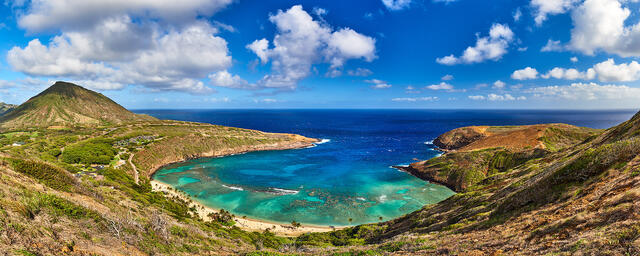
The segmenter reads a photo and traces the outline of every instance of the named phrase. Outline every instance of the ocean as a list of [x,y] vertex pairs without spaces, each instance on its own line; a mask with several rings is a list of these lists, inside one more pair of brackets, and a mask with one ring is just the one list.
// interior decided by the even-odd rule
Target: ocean
[[440,154],[431,143],[438,135],[458,127],[473,125],[518,125],[544,123],[564,123],[595,128],[607,128],[629,119],[637,110],[587,111],[513,110],[138,110],[134,112],[148,114],[158,118],[201,122],[273,132],[295,133],[324,140],[315,147],[291,150],[255,152],[218,158],[203,158],[169,165],[156,172],[153,178],[171,185],[189,194],[193,199],[213,208],[224,209],[241,216],[282,223],[289,223],[294,220],[301,223],[329,226],[342,226],[376,222],[395,218],[419,209],[425,205],[436,203],[450,197],[454,192],[443,186],[432,184],[390,167],[432,158]]

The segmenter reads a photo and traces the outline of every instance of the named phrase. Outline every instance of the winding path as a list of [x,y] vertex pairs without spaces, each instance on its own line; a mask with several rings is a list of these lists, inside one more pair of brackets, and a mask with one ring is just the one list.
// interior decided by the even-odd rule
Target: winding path
[[139,173],[136,167],[132,162],[132,159],[134,155],[132,151],[128,160],[128,161],[132,168],[134,172],[134,179],[135,183],[139,185]]

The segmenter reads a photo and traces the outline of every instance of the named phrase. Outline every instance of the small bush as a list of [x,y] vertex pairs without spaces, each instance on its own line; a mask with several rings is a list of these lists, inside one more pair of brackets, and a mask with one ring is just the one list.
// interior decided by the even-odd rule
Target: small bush
[[57,190],[70,191],[71,188],[75,181],[65,170],[42,162],[30,160],[16,159],[4,159],[15,171],[23,173],[36,179],[46,185]]

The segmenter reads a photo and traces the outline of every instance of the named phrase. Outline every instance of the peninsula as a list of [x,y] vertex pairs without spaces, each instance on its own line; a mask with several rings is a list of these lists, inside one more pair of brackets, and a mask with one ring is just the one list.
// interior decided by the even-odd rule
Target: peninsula
[[225,211],[206,208],[185,194],[150,178],[154,171],[169,163],[202,157],[213,157],[258,150],[294,149],[313,145],[318,140],[298,135],[266,132],[200,123],[162,120],[132,113],[102,95],[70,83],[59,82],[20,106],[13,107],[1,117],[0,160],[0,250],[21,255],[157,255],[425,255],[532,255],[584,253],[613,255],[638,252],[640,243],[639,191],[640,113],[618,126],[601,130],[558,124],[519,126],[480,126],[459,128],[441,135],[433,142],[446,152],[440,157],[414,163],[402,169],[420,178],[446,185],[458,193],[445,200],[392,220],[337,229],[297,225],[281,225],[234,216]]

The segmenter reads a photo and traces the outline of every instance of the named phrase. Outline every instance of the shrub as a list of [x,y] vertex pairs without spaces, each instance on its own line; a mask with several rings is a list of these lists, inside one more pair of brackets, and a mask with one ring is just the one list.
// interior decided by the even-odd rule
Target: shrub
[[75,164],[79,163],[84,164],[109,164],[115,155],[116,151],[111,144],[111,140],[99,138],[89,140],[68,146],[62,154],[62,161],[66,163]]
[[18,159],[5,159],[15,171],[23,173],[34,178],[44,184],[54,189],[66,191],[70,191],[71,187],[74,183],[74,179],[63,169],[38,161]]

